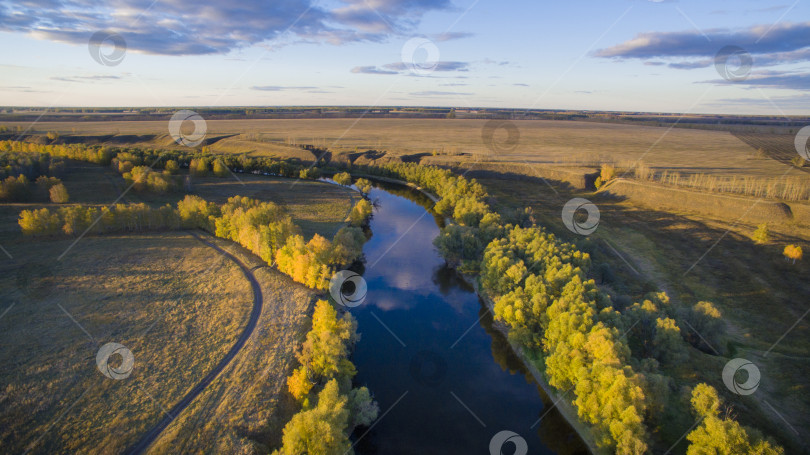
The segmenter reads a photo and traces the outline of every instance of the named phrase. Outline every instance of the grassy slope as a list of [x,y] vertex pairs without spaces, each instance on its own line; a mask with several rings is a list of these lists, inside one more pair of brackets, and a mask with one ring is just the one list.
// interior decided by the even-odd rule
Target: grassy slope
[[[52,204],[0,204],[0,243],[14,258],[1,257],[0,312],[15,304],[0,320],[3,365],[12,366],[0,372],[0,447],[19,453],[39,438],[33,452],[86,451],[92,453],[114,453],[124,449],[139,433],[150,426],[225,354],[246,322],[251,306],[251,289],[238,268],[183,232],[83,238],[60,262],[55,259],[70,246],[72,240],[23,239],[15,220],[21,210]],[[245,432],[266,443],[275,444],[291,410],[281,391],[303,321],[313,299],[311,292],[271,269],[256,271],[263,287],[266,308],[254,338],[208,393],[168,430],[177,437],[158,441],[171,447],[196,441],[204,448],[236,439]],[[194,185],[201,195],[220,202],[235,194],[267,198],[286,206],[308,237],[317,232],[330,238],[345,218],[352,201],[343,188],[305,180],[291,187],[292,180],[240,176],[245,186],[232,179],[198,179]],[[124,187],[123,179],[108,169],[74,162],[64,179],[73,202],[110,204]],[[97,347],[59,308],[59,303],[101,343],[119,341],[135,354],[134,374],[122,382],[106,379],[95,367]],[[159,196],[129,192],[121,202],[173,203],[183,194]],[[259,265],[259,260],[232,243],[221,241],[220,245]],[[213,422],[207,413],[216,408],[222,411]]]

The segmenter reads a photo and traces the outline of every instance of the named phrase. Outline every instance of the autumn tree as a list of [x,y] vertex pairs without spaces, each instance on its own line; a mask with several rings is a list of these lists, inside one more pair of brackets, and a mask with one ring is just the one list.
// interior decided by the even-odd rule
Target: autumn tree
[[700,420],[700,424],[686,436],[690,443],[686,455],[716,454],[721,455],[752,454],[769,455],[784,455],[784,449],[771,441],[765,438],[757,431],[743,426],[731,418],[721,416],[722,403],[715,388],[701,382],[693,389],[691,401],[693,411]]
[[363,195],[368,195],[372,188],[372,183],[368,180],[364,178],[359,178],[359,179],[355,181],[355,185],[359,192],[360,191]]
[[757,244],[765,244],[769,242],[770,238],[768,223],[761,223],[757,228],[753,234],[751,238]]
[[337,183],[341,185],[347,186],[351,185],[351,175],[347,172],[339,172],[341,173],[337,173],[333,176],[333,180]]
[[783,251],[783,254],[787,260],[793,259],[793,264],[795,264],[796,260],[801,260],[803,257],[803,252],[801,246],[793,245],[786,245]]
[[347,432],[350,422],[349,397],[340,393],[338,382],[333,379],[327,383],[317,398],[317,404],[313,409],[305,410],[294,415],[284,428],[281,449],[274,451],[274,455],[345,455],[354,453]]

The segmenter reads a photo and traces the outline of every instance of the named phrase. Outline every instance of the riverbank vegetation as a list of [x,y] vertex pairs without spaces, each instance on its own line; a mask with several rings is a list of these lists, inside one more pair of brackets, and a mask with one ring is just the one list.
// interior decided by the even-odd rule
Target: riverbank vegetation
[[287,382],[289,391],[302,407],[284,428],[283,446],[273,454],[280,455],[295,455],[304,453],[315,455],[342,455],[353,453],[350,436],[355,426],[369,426],[377,417],[379,409],[366,387],[352,388],[352,381],[356,370],[349,357],[354,344],[359,338],[356,322],[349,312],[340,316],[330,303],[320,300],[316,304],[312,320],[312,327],[297,356],[300,366],[292,373]]

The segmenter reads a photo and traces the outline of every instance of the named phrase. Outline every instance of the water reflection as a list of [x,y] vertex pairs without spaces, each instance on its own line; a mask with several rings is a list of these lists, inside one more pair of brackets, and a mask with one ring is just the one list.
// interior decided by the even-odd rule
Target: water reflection
[[352,357],[359,372],[355,381],[372,389],[384,415],[355,447],[358,454],[486,454],[491,437],[505,428],[525,438],[531,454],[581,453],[582,444],[554,409],[532,430],[532,425],[551,404],[524,368],[501,333],[493,327],[492,317],[479,300],[472,287],[447,267],[431,243],[439,231],[440,216],[427,216],[425,210],[434,204],[428,198],[416,196],[407,188],[386,185],[372,190],[370,199],[378,201],[370,227],[375,234],[364,247],[365,263],[364,277],[369,287],[365,304],[350,310],[358,320],[362,337]]

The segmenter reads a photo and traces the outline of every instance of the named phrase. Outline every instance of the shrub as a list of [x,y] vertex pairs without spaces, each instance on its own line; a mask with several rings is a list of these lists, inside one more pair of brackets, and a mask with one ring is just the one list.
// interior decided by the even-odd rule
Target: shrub
[[59,183],[49,188],[49,193],[51,202],[59,204],[66,203],[69,201],[69,196],[68,192],[66,188],[63,183]]

